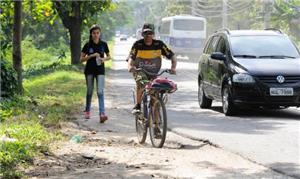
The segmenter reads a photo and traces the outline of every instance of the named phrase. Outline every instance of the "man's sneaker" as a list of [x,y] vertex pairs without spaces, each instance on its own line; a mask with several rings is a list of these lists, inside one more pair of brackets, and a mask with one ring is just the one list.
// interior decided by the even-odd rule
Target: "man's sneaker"
[[161,130],[157,127],[155,127],[154,130],[154,138],[157,139],[161,139],[162,137]]
[[85,119],[90,119],[90,112],[89,111],[85,111]]
[[132,114],[137,114],[141,112],[141,105],[140,104],[136,104],[133,109],[132,112]]
[[100,123],[104,123],[107,119],[108,121],[108,117],[104,114],[106,113],[101,113],[100,116]]

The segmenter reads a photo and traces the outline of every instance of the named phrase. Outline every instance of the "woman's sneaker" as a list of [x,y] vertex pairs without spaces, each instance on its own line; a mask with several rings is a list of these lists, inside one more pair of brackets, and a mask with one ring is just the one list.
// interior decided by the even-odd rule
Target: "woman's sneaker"
[[85,111],[85,119],[90,119],[90,112],[89,111]]
[[100,123],[104,123],[107,119],[108,121],[108,117],[104,114],[106,113],[101,113],[100,116]]

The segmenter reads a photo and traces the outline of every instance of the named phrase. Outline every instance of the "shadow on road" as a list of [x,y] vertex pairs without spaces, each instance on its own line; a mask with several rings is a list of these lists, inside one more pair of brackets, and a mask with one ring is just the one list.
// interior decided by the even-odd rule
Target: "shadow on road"
[[[221,106],[214,106],[210,109],[203,110],[199,108],[197,98],[197,92],[185,90],[184,86],[175,93],[170,96],[170,100],[167,107],[170,125],[175,126],[179,126],[187,128],[210,131],[216,131],[228,133],[262,134],[272,130],[276,130],[285,124],[283,120],[300,120],[300,112],[288,109],[280,110],[272,110],[250,109],[242,109],[236,117],[226,117],[222,112]],[[118,79],[118,88],[123,90],[119,92],[129,100],[123,101],[121,106],[118,107],[130,111],[133,105],[132,100],[132,90],[134,87],[134,82],[130,73],[123,69],[116,69],[109,72],[113,79]]]
[[[284,172],[289,174],[290,176],[300,179],[300,174],[299,165],[295,165],[295,163],[281,162],[278,162],[270,164],[270,167],[276,170],[276,168],[282,168]],[[294,156],[299,158],[298,159],[300,162],[300,156]]]
[[[256,119],[254,118],[259,118],[263,117],[273,119],[279,119],[296,120],[300,120],[300,110],[299,112],[293,111],[289,109],[268,109],[250,108],[240,108],[236,115],[232,117],[248,118],[250,117]],[[222,106],[212,106],[210,109],[214,111],[219,113],[223,113]]]

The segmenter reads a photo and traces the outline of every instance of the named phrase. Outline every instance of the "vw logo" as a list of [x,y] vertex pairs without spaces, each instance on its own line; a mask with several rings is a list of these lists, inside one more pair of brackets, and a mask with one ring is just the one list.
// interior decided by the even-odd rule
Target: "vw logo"
[[280,75],[281,76],[277,76],[277,78],[276,78],[279,84],[280,82],[280,84],[284,83],[285,79],[284,77]]

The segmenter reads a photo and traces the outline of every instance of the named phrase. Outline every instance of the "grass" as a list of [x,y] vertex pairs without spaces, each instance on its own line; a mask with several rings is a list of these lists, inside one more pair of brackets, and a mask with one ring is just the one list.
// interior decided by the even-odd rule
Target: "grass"
[[[114,40],[110,40],[112,41],[108,41],[108,46],[110,51],[111,57],[114,53],[113,50],[114,50],[113,46],[114,48]],[[111,60],[107,62],[106,63],[105,65],[106,69],[111,69],[112,67],[112,60]]]
[[[1,101],[0,117],[0,138],[2,137],[13,141],[0,141],[0,178],[21,178],[22,176],[18,169],[24,165],[31,164],[34,156],[49,150],[48,146],[53,141],[63,139],[57,130],[60,126],[60,122],[64,121],[73,120],[73,116],[83,111],[84,98],[86,92],[85,81],[83,73],[74,66],[71,66],[75,68],[57,68],[53,70],[45,70],[40,73],[34,73],[23,80],[25,92],[24,96],[16,96],[14,99]],[[35,49],[32,53],[25,54],[24,58],[27,67],[37,63],[36,59],[42,59],[41,62],[50,63],[46,59],[50,58],[50,53]],[[112,55],[114,42],[109,40],[108,44]],[[106,70],[112,68],[112,60],[106,63]],[[65,60],[70,59],[68,54]]]
[[36,153],[48,151],[47,145],[54,139],[58,138],[58,134],[57,136],[46,131],[40,123],[36,121],[37,119],[31,120],[23,119],[16,122],[7,122],[0,126],[0,136],[6,136],[17,141],[3,142],[0,145],[0,176],[2,175],[3,178],[19,178],[23,175],[15,169],[21,165],[24,165],[28,163],[32,163],[32,160]]
[[59,124],[60,121],[71,119],[70,115],[76,113],[80,110],[79,106],[82,106],[85,93],[85,83],[84,76],[81,72],[73,71],[58,71],[48,75],[42,75],[34,77],[25,81],[24,86],[27,92],[31,94],[39,94],[34,96],[34,99],[38,106],[39,111],[44,119],[43,122],[46,126],[50,125],[51,126]]
[[84,76],[81,72],[75,71],[57,71],[53,73],[32,77],[24,81],[25,95],[17,97],[17,98],[11,101],[2,101],[1,113],[8,116],[2,116],[7,119],[2,122],[0,129],[0,135],[17,140],[12,142],[0,142],[0,178],[18,178],[22,176],[17,170],[20,165],[30,163],[35,155],[43,151],[48,150],[48,144],[54,140],[60,139],[60,136],[56,129],[58,128],[61,121],[72,120],[72,115],[79,112],[84,101],[85,91],[85,85]]

